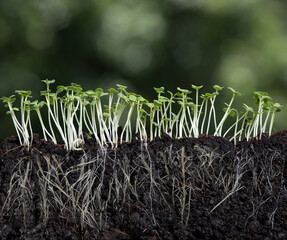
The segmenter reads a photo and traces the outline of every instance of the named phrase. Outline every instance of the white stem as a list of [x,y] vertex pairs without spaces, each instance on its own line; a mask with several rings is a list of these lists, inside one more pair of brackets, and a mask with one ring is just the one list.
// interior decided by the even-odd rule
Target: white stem
[[214,136],[221,136],[221,134],[223,126],[224,123],[229,114],[230,108],[231,110],[231,106],[233,102],[235,96],[233,95],[231,100],[222,119],[219,124],[214,134]]

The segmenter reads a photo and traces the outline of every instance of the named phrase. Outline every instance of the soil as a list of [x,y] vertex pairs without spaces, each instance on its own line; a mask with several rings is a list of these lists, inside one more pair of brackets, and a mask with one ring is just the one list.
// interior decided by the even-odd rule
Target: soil
[[16,137],[10,137],[3,141],[0,152],[0,239],[287,239],[287,171],[285,166],[287,157],[287,131],[276,133],[269,137],[263,136],[261,140],[240,141],[235,144],[222,137],[202,136],[198,138],[172,139],[167,135],[146,144],[136,140],[119,145],[115,150],[110,147],[100,149],[93,138],[86,139],[82,150],[74,151],[66,151],[62,144],[55,145],[51,142],[42,140],[35,134],[33,145],[29,148],[20,145]]

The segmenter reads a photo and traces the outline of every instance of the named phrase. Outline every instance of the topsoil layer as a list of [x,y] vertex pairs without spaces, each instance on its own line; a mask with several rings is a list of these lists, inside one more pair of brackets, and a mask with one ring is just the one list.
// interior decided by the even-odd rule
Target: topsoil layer
[[7,138],[1,145],[0,156],[0,239],[287,239],[287,171],[285,167],[287,152],[287,131],[275,133],[269,138],[263,136],[261,140],[242,141],[235,144],[223,138],[202,136],[197,139],[171,139],[166,135],[147,144],[136,141],[121,144],[115,149],[108,148],[102,149],[96,146],[93,138],[86,139],[84,149],[76,151],[66,151],[63,146],[44,141],[35,136],[33,144],[29,149],[20,146],[16,137]]

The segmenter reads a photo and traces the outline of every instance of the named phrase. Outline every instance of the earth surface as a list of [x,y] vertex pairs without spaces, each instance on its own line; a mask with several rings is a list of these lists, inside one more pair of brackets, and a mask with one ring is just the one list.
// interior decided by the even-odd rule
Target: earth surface
[[31,147],[20,146],[17,137],[11,137],[4,140],[0,147],[0,239],[287,239],[287,172],[286,168],[287,150],[287,130],[276,133],[269,137],[263,135],[261,141],[255,138],[249,141],[232,142],[220,137],[204,136],[197,138],[173,139],[165,134],[151,142],[145,143],[135,140],[129,143],[120,144],[116,148],[109,146],[102,148],[96,145],[94,138],[86,138],[82,150],[67,151],[61,143],[56,145],[49,141],[44,141],[35,134],[33,143]]

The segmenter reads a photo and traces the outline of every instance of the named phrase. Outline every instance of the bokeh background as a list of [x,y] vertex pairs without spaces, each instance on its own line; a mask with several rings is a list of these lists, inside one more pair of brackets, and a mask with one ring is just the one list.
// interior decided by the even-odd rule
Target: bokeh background
[[[211,91],[214,84],[232,87],[244,95],[236,100],[237,105],[253,102],[252,92],[258,90],[268,92],[276,102],[280,102],[286,108],[276,117],[275,130],[286,129],[287,109],[287,2],[282,0],[243,0],[239,1],[213,0],[169,0],[161,1],[147,0],[143,1],[127,0],[116,1],[108,0],[25,0],[0,0],[0,96],[10,96],[17,90],[32,90],[34,98],[39,98],[39,92],[46,87],[40,79],[56,79],[57,84],[68,85],[73,82],[81,84],[85,90],[101,87],[107,89],[117,83],[127,85],[130,91],[136,91],[151,100],[155,95],[153,87],[165,86],[167,90],[175,91],[176,87],[190,88],[191,84],[204,85],[204,91]],[[0,107],[0,140],[15,133],[10,117],[5,114],[6,110],[1,102]],[[222,102],[231,96],[226,89],[221,100]]]

